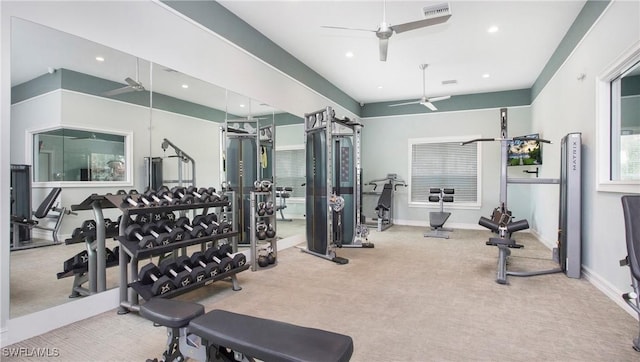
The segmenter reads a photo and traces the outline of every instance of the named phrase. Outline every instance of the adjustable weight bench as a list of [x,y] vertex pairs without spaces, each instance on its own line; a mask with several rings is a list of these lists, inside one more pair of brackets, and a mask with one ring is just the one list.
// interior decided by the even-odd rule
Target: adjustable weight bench
[[292,219],[288,219],[284,217],[283,210],[287,208],[286,199],[290,198],[291,192],[293,192],[293,188],[291,187],[276,187],[276,196],[279,200],[278,204],[276,205],[275,210],[280,212],[281,220],[282,221],[292,221]]
[[450,228],[444,228],[444,225],[450,216],[451,212],[444,212],[444,202],[453,202],[454,200],[453,194],[455,193],[454,189],[448,188],[430,188],[430,195],[427,199],[431,202],[439,202],[440,210],[439,212],[429,212],[429,219],[431,230],[424,234],[424,237],[449,238],[449,232],[454,230]]
[[200,361],[252,361],[256,359],[264,361],[349,361],[353,351],[353,339],[348,336],[318,329],[303,327],[277,321],[244,315],[222,310],[215,310],[205,313],[204,308],[201,304],[160,298],[152,298],[140,307],[140,315],[158,325],[167,327],[168,333],[167,348],[163,354],[163,361],[181,361],[188,357]]
[[[63,217],[68,214],[76,214],[63,207],[58,207],[55,203],[62,191],[61,187],[54,187],[40,205],[36,211],[31,213],[32,218],[11,216],[11,223],[14,229],[13,238],[11,246],[12,250],[28,248],[34,246],[26,245],[31,241],[21,241],[19,237],[19,233],[20,228],[35,228],[52,232],[53,243],[38,245],[39,246],[46,246],[59,244],[58,233]],[[54,227],[48,227],[40,225],[38,220],[47,219],[45,218],[53,219],[55,223]],[[55,213],[50,214],[51,211]]]

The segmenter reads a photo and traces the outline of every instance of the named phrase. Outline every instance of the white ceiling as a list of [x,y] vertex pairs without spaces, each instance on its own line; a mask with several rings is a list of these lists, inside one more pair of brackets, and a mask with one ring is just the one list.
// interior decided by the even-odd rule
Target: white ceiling
[[[146,90],[159,93],[223,111],[227,110],[231,114],[245,117],[247,116],[272,114],[274,109],[248,97],[230,92],[220,87],[172,70],[159,64],[152,64],[147,61],[88,40],[34,23],[13,17],[11,25],[11,85],[15,86],[45,74],[49,71],[63,68],[120,83],[125,86],[124,78],[138,79]],[[105,59],[101,63],[95,59],[99,56]],[[183,83],[189,88],[182,88]]]
[[[419,65],[427,62],[427,96],[454,95],[530,88],[586,1],[450,1],[453,15],[446,24],[395,34],[390,38],[387,62],[378,61],[378,41],[374,33],[322,28],[323,25],[376,29],[382,19],[382,1],[289,1],[220,1],[224,6],[360,103],[416,99],[422,97],[422,75]],[[14,18],[12,22],[12,85],[19,84],[46,73],[48,68],[65,68],[122,83],[126,77],[136,78],[136,57],[84,39],[26,21]],[[241,95],[226,94],[224,89],[180,73],[170,72],[161,65],[153,64],[153,77],[149,77],[150,64],[141,58],[139,68],[139,79],[148,90],[201,104],[242,116],[268,114],[272,109]],[[422,7],[437,2],[431,1],[390,1],[386,5],[386,19],[391,25],[422,19]],[[442,80],[458,80],[456,85],[441,85]],[[488,33],[487,29],[494,25],[500,27],[497,33]],[[347,50],[355,53],[353,58],[344,57]],[[95,59],[100,54],[106,60],[100,64]],[[180,87],[185,83],[190,84],[187,90]],[[491,74],[488,79],[481,76],[486,73]],[[242,102],[246,108],[238,108]]]
[[[585,1],[450,1],[452,16],[447,23],[393,35],[389,41],[387,62],[378,61],[378,40],[373,32],[354,31],[322,28],[322,25],[376,30],[383,18],[383,1],[219,1],[224,6],[330,82],[361,103],[414,99],[422,97],[422,73],[418,65],[428,63],[426,96],[457,95],[530,88],[584,5]],[[401,1],[389,0],[386,4],[386,21],[392,25],[423,19],[422,8],[438,1]],[[445,80],[458,80],[456,85],[441,85]],[[486,31],[493,25],[500,29],[493,34]],[[347,51],[355,53],[351,59],[344,56]],[[482,78],[483,74],[489,74],[490,78]]]

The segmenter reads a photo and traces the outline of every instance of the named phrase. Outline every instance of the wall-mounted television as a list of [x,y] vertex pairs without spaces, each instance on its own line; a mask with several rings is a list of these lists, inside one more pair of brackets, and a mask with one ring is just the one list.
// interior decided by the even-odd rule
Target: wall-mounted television
[[542,164],[542,153],[541,142],[539,140],[539,134],[532,134],[518,137],[516,137],[508,143],[508,166],[536,166]]

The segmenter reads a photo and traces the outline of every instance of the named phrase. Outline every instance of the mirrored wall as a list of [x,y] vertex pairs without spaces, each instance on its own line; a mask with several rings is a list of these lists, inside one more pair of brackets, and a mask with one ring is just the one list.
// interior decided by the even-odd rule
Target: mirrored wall
[[[119,190],[143,190],[152,184],[152,166],[154,161],[162,165],[161,184],[169,186],[194,184],[199,187],[218,187],[224,178],[221,174],[224,152],[221,148],[221,126],[227,119],[274,118],[280,112],[261,102],[194,78],[173,69],[34,23],[14,18],[12,22],[12,53],[11,163],[32,165],[35,176],[32,185],[32,206],[35,210],[53,187],[63,187],[59,202],[67,208],[81,204],[93,193],[101,195]],[[86,243],[73,240],[73,231],[95,217],[92,211],[85,209],[65,217],[58,235],[70,239],[58,245],[11,251],[11,319],[75,300],[69,297],[90,298],[73,292],[74,275],[65,275],[63,266],[66,261],[86,250]],[[113,267],[106,270],[106,289],[118,287],[118,267]],[[104,209],[104,217],[116,222],[121,213],[116,208]],[[27,243],[51,236],[34,230]],[[117,241],[109,237],[105,246],[112,251],[117,245]],[[105,145],[117,142],[120,148],[105,150]],[[295,134],[297,144],[302,138],[302,134]],[[298,230],[288,230],[286,234],[294,234]]]

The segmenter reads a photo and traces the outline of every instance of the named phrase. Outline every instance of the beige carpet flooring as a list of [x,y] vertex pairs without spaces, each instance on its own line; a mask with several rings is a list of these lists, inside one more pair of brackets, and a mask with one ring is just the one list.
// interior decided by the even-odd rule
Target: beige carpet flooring
[[[640,361],[640,354],[631,349],[631,339],[638,334],[638,322],[584,279],[571,279],[561,274],[525,278],[509,277],[509,286],[495,283],[497,248],[483,245],[489,232],[456,229],[448,240],[422,237],[424,228],[396,226],[382,233],[372,232],[369,239],[376,244],[374,249],[341,249],[337,254],[351,260],[347,265],[338,265],[291,248],[279,253],[279,263],[275,268],[254,272],[247,271],[237,275],[243,290],[234,293],[226,282],[218,282],[177,298],[201,302],[209,310],[216,308],[339,332],[352,336],[355,348],[352,361]],[[59,361],[143,361],[147,358],[160,357],[165,341],[165,331],[135,314],[117,315],[114,310],[19,343],[10,347],[43,348],[58,348]],[[510,270],[536,270],[552,268],[549,251],[529,234],[518,234],[518,241],[527,247],[514,251],[510,261]],[[17,361],[22,359],[4,357],[3,361]]]

